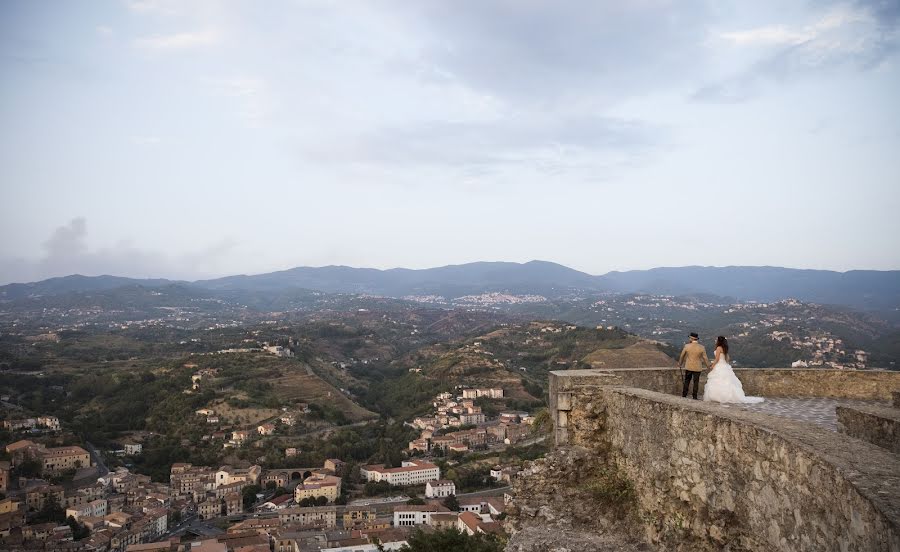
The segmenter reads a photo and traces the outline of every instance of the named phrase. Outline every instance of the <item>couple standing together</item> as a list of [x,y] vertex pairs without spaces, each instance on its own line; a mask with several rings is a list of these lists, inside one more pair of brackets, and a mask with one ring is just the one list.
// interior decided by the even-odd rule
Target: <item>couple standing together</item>
[[686,398],[690,385],[693,380],[693,399],[698,399],[698,393],[700,374],[704,368],[711,368],[705,387],[703,400],[724,403],[754,403],[763,402],[763,397],[746,397],[741,383],[735,374],[729,362],[728,345],[727,339],[723,336],[717,337],[714,362],[710,364],[704,347],[699,342],[699,335],[693,331],[690,335],[690,341],[684,347],[679,358],[678,366],[685,369],[682,396]]

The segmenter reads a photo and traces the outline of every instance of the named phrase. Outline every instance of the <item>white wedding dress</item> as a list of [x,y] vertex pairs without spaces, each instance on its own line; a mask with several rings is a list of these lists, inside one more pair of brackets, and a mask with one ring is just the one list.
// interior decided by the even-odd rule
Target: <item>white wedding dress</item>
[[724,403],[759,403],[765,400],[761,397],[749,397],[745,395],[742,384],[735,374],[730,364],[723,357],[712,369],[707,378],[704,390],[703,400]]

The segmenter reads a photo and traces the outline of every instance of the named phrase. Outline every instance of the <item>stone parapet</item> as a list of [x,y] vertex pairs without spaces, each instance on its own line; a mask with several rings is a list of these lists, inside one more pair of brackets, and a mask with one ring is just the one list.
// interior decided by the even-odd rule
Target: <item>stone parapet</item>
[[866,441],[900,455],[900,410],[895,408],[872,405],[851,407],[840,406],[836,408],[839,427],[842,433]]
[[[719,550],[728,545],[748,550],[815,551],[900,551],[900,456],[871,444],[809,424],[711,403],[705,403],[672,396],[672,379],[679,388],[677,369],[648,369],[640,370],[576,370],[550,373],[550,399],[557,445],[573,445],[595,450],[597,458],[607,458],[631,480],[651,540],[692,550]],[[885,399],[900,385],[900,373],[875,371],[846,372],[829,370],[763,370],[748,378],[743,369],[740,374],[748,394]],[[652,389],[639,389],[638,382]]]

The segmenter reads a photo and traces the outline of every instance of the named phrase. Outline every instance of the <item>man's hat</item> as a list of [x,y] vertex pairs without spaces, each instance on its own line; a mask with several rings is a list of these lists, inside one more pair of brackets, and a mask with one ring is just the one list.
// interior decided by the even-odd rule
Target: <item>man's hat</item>
[[689,334],[690,338],[697,339],[699,339],[699,337],[698,333],[694,332],[692,332]]

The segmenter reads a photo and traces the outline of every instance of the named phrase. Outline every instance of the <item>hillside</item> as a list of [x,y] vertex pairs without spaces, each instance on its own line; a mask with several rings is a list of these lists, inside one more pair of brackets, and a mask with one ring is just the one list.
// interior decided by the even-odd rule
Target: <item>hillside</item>
[[532,261],[526,263],[480,262],[417,270],[400,268],[385,270],[342,266],[302,267],[256,275],[239,275],[190,283],[155,279],[136,279],[107,276],[90,277],[75,275],[32,283],[0,286],[0,302],[109,290],[127,286],[158,288],[175,284],[186,285],[202,296],[214,296],[239,303],[274,309],[290,304],[305,304],[315,299],[309,292],[377,295],[446,305],[493,304],[497,298],[479,296],[495,293],[529,297],[534,301],[600,293],[646,293],[676,295],[710,294],[745,301],[771,301],[789,298],[818,303],[838,305],[877,312],[894,320],[900,319],[900,271],[855,271],[843,272],[748,266],[716,267],[680,267],[608,273],[597,277],[552,262]]
[[582,327],[556,322],[529,322],[531,323],[502,325],[492,331],[451,344],[443,344],[419,350],[402,360],[403,365],[413,369],[421,369],[422,377],[433,379],[449,385],[504,387],[509,398],[525,401],[542,398],[549,371],[573,368],[608,367],[651,367],[672,365],[673,360],[661,346],[620,330],[602,330]]

